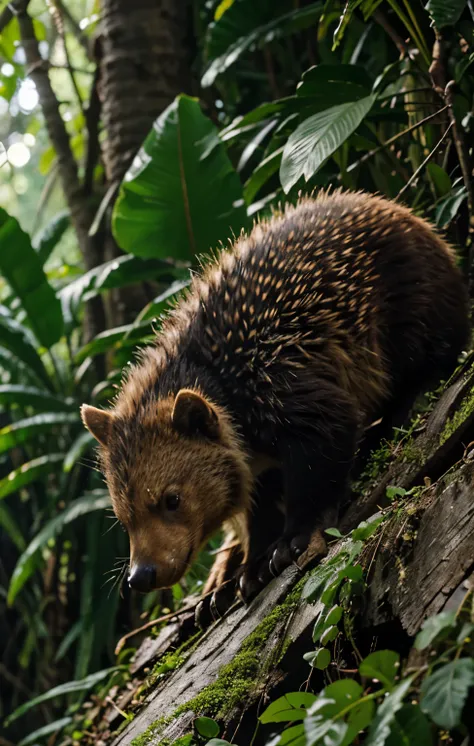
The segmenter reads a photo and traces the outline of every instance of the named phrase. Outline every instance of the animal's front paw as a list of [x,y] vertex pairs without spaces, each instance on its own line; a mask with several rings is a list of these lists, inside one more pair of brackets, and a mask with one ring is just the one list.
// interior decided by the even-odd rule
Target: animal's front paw
[[224,616],[237,600],[236,594],[237,580],[233,579],[228,581],[210,593],[204,596],[196,608],[195,615],[195,619],[197,626],[204,630],[208,628],[211,624]]
[[312,562],[326,555],[327,551],[327,546],[322,532],[318,529],[309,534],[298,534],[284,535],[277,541],[270,546],[264,556],[258,561],[251,563],[243,572],[239,582],[239,590],[245,602],[249,603],[272,579],[278,576],[290,565],[295,565],[303,570]]

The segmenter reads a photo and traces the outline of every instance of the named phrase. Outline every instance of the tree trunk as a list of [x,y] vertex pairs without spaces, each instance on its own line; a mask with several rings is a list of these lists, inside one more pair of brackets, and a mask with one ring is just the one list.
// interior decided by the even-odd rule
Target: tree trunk
[[[458,608],[467,589],[472,587],[474,567],[474,462],[469,443],[474,436],[474,369],[471,360],[458,372],[418,431],[391,451],[391,462],[351,504],[343,520],[343,531],[348,531],[381,509],[388,515],[363,552],[368,587],[362,608],[356,618],[358,644],[367,653],[374,638],[378,638],[378,648],[385,646],[405,654],[425,617],[445,609]],[[144,639],[130,667],[134,679],[128,689],[116,694],[115,703],[103,712],[100,726],[102,740],[115,746],[127,746],[133,742],[145,745],[171,742],[191,730],[194,717],[211,713],[222,724],[221,737],[243,745],[251,742],[258,715],[269,702],[285,692],[299,690],[311,671],[301,656],[312,649],[311,629],[322,607],[319,601],[313,605],[301,600],[300,589],[312,569],[291,567],[275,580],[247,607],[238,604],[171,664],[176,668],[163,676],[146,679],[145,674],[165,652],[175,650],[193,630],[193,620],[189,616],[184,624],[177,619],[162,629],[157,638]],[[121,720],[117,708],[127,710],[140,686],[146,695],[134,704],[135,718],[113,736]],[[394,505],[386,499],[386,487],[392,485],[414,491]],[[324,673],[313,669],[310,687],[317,692],[324,686]],[[342,540],[331,547],[328,560],[340,550]],[[259,735],[253,743],[266,743]]]
[[[120,182],[157,117],[174,99],[180,92],[191,92],[191,52],[187,37],[190,8],[186,0],[102,0],[102,23],[96,47],[99,67],[99,97],[102,103],[102,119],[106,136],[102,144],[102,154],[107,180],[107,188],[113,192]],[[156,293],[152,287],[141,284],[112,291],[109,295],[106,310],[109,325],[121,325],[132,321],[143,307]],[[103,260],[109,261],[121,253],[110,232],[110,208],[106,213],[106,229],[104,233]]]
[[188,7],[186,0],[101,0],[102,16],[100,39],[100,96],[102,100],[102,115],[106,136],[102,149],[108,184],[113,184],[120,181],[156,118],[174,99],[177,93],[190,91],[190,51],[187,43]]

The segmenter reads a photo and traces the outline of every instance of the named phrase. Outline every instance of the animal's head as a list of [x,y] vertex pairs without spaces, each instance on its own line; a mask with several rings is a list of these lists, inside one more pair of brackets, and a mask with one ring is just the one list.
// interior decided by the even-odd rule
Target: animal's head
[[83,422],[100,444],[100,457],[116,516],[128,533],[130,541],[130,568],[129,583],[132,588],[144,592],[173,585],[184,575],[204,542],[227,520],[247,507],[250,491],[250,471],[233,427],[225,412],[195,390],[181,389],[178,394],[154,402],[130,412],[118,408],[106,411],[84,404],[81,410]]

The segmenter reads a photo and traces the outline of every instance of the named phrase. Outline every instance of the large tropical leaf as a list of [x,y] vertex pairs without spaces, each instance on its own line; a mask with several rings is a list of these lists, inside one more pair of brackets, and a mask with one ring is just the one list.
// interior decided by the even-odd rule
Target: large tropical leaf
[[71,399],[67,399],[56,396],[40,388],[36,387],[19,384],[5,384],[0,386],[0,405],[15,405],[23,408],[28,407],[39,410],[62,411],[69,411],[75,402]]
[[460,725],[462,711],[467,699],[469,691],[474,685],[474,660],[470,658],[460,658],[452,661],[440,667],[423,681],[421,689],[421,710],[429,715],[436,724],[443,729],[450,730]]
[[323,164],[354,132],[368,113],[376,100],[375,95],[370,95],[357,101],[339,105],[313,115],[300,124],[290,137],[284,149],[280,169],[280,179],[284,190],[287,194],[303,174],[307,182]]
[[0,455],[42,433],[51,432],[54,427],[76,424],[79,420],[79,413],[73,413],[59,412],[57,413],[42,413],[20,420],[9,425],[0,430]]
[[34,374],[46,384],[48,388],[52,388],[51,381],[40,357],[35,347],[35,341],[33,336],[27,328],[10,317],[3,307],[0,307],[0,346],[5,348],[30,367]]
[[348,64],[319,64],[308,69],[303,75],[296,92],[297,97],[306,101],[311,107],[315,113],[329,108],[336,105],[365,98],[371,91],[373,84],[372,79],[363,66]]
[[10,539],[20,551],[24,550],[26,546],[25,540],[21,531],[13,514],[4,502],[0,502],[0,527],[4,529],[8,535]]
[[[211,27],[207,47],[207,55],[212,61],[207,68],[201,80],[201,86],[207,87],[213,84],[217,76],[223,73],[238,60],[240,56],[260,43],[264,43],[293,34],[314,24],[321,14],[323,2],[316,2],[302,8],[297,8],[289,12],[275,16],[278,11],[275,7],[275,3],[257,3],[247,0],[241,0],[234,3],[230,9]],[[268,6],[268,13],[262,13],[262,4],[265,10]]]
[[67,229],[70,225],[70,218],[69,211],[65,210],[57,214],[44,228],[39,235],[36,236],[32,242],[42,265],[48,260],[52,252],[57,245]]
[[212,122],[202,113],[199,103],[196,99],[181,95],[159,117],[125,177],[113,213],[113,230],[117,241],[123,249],[138,256],[168,258],[192,261],[196,254],[206,253],[250,224],[243,201],[241,184]]
[[447,26],[452,26],[456,24],[467,4],[467,0],[429,0],[425,7],[437,29],[440,29]]
[[20,467],[11,472],[8,476],[0,480],[0,500],[15,492],[21,488],[41,478],[52,471],[56,464],[63,460],[64,454],[55,453],[41,456],[25,463]]
[[170,282],[176,276],[188,274],[188,270],[177,267],[169,261],[155,258],[149,259],[124,255],[100,265],[85,273],[62,289],[59,294],[66,323],[70,324],[76,316],[82,303],[104,291],[129,285],[144,280],[156,280],[161,279],[165,282]]
[[153,330],[153,324],[151,320],[138,323],[131,324],[113,328],[100,333],[80,349],[76,356],[76,362],[80,363],[88,357],[92,357],[106,352],[112,349],[117,349],[125,347],[132,347],[138,342],[153,340],[154,335]]
[[43,270],[41,261],[31,244],[29,236],[22,230],[17,220],[9,215],[6,211],[0,208],[0,270],[3,275],[20,300],[27,315],[29,323],[40,343],[48,348],[59,340],[63,332],[63,321],[60,304],[53,289],[49,284]]
[[36,567],[40,550],[51,540],[62,531],[64,527],[82,516],[98,510],[104,510],[110,506],[110,498],[106,490],[97,490],[77,499],[51,520],[38,532],[20,557],[11,578],[8,593],[8,600],[9,606],[13,603],[17,595]]

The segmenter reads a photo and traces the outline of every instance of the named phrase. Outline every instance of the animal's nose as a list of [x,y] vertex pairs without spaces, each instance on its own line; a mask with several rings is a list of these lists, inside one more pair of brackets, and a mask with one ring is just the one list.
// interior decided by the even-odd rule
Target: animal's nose
[[144,593],[150,592],[152,590],[156,587],[156,568],[152,565],[134,565],[132,568],[128,578],[129,587],[134,590]]

